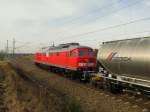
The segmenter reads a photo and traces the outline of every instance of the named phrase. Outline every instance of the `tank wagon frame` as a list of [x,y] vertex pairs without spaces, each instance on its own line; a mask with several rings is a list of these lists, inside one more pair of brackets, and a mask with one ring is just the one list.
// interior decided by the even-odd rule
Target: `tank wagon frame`
[[118,74],[108,74],[101,71],[101,72],[94,76],[101,78],[99,79],[95,82],[93,82],[101,88],[107,89],[114,93],[117,93],[125,91],[129,91],[136,94],[141,94],[149,96],[150,94],[150,82],[149,80],[145,80],[131,77],[116,75]]

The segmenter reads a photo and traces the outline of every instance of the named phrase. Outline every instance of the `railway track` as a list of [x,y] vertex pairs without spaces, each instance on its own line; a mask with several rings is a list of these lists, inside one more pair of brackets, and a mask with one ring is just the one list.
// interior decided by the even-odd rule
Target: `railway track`
[[[102,92],[103,95],[104,93],[105,97],[111,96],[114,101],[114,102],[118,103],[122,101],[126,102],[123,104],[126,106],[131,106],[133,108],[138,108],[138,107],[142,108],[142,112],[150,112],[150,98],[143,96],[137,95],[136,93],[136,95],[133,93],[129,91],[125,91],[125,92],[119,94],[115,94],[111,93],[110,92],[103,89],[101,89],[93,85],[89,82],[85,82],[80,80],[74,80],[70,78],[67,78],[67,79],[76,83],[81,84],[85,86],[89,89],[94,89],[95,91]],[[57,72],[55,72],[55,74],[61,76],[59,77],[63,77],[64,74]],[[48,70],[47,70],[48,72],[50,71]]]
[[125,102],[124,104],[125,106],[129,106],[129,105],[133,108],[138,108],[138,107],[142,108],[142,112],[150,112],[150,99],[144,96],[136,95],[132,93],[128,92],[121,93],[115,94],[109,92],[102,89],[100,89],[92,85],[86,84],[86,86],[92,89],[95,89],[97,91],[102,91],[100,90],[104,91],[103,94],[105,94],[106,97],[111,96],[112,96],[112,98],[114,101],[118,103],[123,101]]
[[[70,78],[67,79],[76,83],[81,84],[85,86],[89,89],[94,89],[95,91],[102,92],[101,94],[104,94],[106,97],[111,96],[114,101],[114,102],[118,103],[122,101],[126,102],[123,104],[126,106],[131,106],[133,108],[138,108],[138,107],[142,108],[142,112],[150,112],[150,99],[149,97],[135,94],[133,92],[129,91],[125,91],[122,93],[115,94],[111,93],[110,92],[105,90],[101,88],[101,89],[96,86],[93,85],[89,82],[85,82],[81,80],[74,80]],[[64,74],[60,74],[62,73],[55,72],[55,74],[61,76],[62,78]]]
[[118,103],[123,101],[125,102],[124,105],[127,106],[131,106],[133,108],[138,108],[138,107],[142,108],[142,112],[150,112],[150,98],[149,98],[145,96],[137,95],[137,94],[135,95],[134,93],[126,91],[122,93],[115,94],[111,93],[110,92],[103,89],[101,89],[89,83],[86,83],[79,81],[68,79],[70,80],[80,84],[82,84],[88,88],[89,89],[94,89],[96,91],[102,92],[100,93],[106,96],[104,97],[108,97],[111,96],[114,101],[114,102]]
[[143,96],[134,95],[127,93],[123,93],[125,94],[120,95],[121,99],[122,97],[125,102],[126,100],[126,104],[132,103],[130,104],[134,105],[131,107],[136,108],[138,105],[138,107],[143,108],[143,112],[150,112],[150,99],[147,98]]

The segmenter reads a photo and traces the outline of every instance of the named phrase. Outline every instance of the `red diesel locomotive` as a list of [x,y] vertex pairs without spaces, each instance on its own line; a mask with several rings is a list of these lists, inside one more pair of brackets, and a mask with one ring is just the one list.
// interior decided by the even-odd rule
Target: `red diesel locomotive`
[[94,56],[93,49],[89,47],[85,46],[82,46],[78,44],[80,43],[68,43],[66,44],[62,44],[58,46],[50,47],[46,50],[44,52],[38,53],[35,54],[35,63],[39,65],[45,65],[52,69],[58,70],[62,72],[69,73],[71,76],[73,72],[75,77],[77,76],[81,78],[81,77],[83,78],[84,77],[85,78],[88,73],[93,72],[95,71],[96,65],[96,58]]

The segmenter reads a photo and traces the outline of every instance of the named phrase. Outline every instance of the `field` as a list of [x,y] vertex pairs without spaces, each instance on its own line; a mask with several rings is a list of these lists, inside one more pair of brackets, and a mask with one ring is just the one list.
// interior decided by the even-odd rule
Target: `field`
[[[2,91],[5,97],[1,96],[2,98],[3,103],[0,107],[3,107],[5,111],[3,112],[140,112],[144,111],[146,112],[147,110],[141,106],[137,105],[137,103],[133,102],[134,98],[135,97],[131,97],[132,100],[126,100],[126,96],[125,95],[122,99],[121,95],[115,95],[108,92],[102,90],[94,89],[88,87],[83,84],[78,83],[65,78],[61,76],[46,70],[41,69],[34,65],[32,58],[32,56],[25,56],[27,57],[23,57],[12,59],[8,61],[1,61],[0,64],[0,72],[1,80],[3,91]],[[150,102],[148,102],[144,104],[147,106],[150,106]]]
[[4,60],[4,54],[0,53],[0,60]]

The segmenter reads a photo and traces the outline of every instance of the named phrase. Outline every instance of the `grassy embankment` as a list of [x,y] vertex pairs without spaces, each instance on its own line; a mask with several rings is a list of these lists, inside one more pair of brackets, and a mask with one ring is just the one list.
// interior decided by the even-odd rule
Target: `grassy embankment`
[[[26,81],[20,77],[16,70],[14,70],[8,61],[2,60],[4,61],[0,61],[0,70],[5,76],[5,82],[4,82],[6,90],[5,95],[5,103],[7,106],[10,112],[45,112],[49,111],[56,112],[81,112],[81,110],[80,105],[73,100],[68,100],[68,98],[64,98],[63,105],[58,105],[60,104],[62,104],[58,102],[61,102],[59,98],[51,98],[55,96],[55,93],[54,95],[52,90],[52,94],[48,95],[44,95],[46,94],[42,92],[43,90],[44,89],[40,90],[40,88],[33,84],[27,81]],[[23,58],[25,58],[29,60],[33,59],[33,56],[27,56]],[[56,101],[53,101],[54,100]]]

